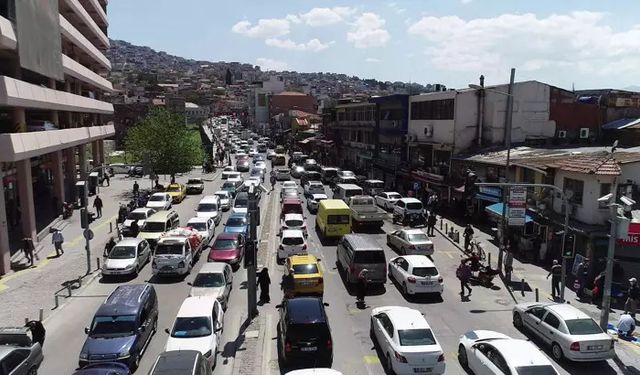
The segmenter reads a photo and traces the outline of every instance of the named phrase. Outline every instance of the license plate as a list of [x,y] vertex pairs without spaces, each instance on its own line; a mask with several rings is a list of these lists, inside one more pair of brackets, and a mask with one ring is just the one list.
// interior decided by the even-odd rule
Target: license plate
[[310,286],[314,285],[314,282],[304,281],[306,282],[299,282],[298,284],[301,286]]
[[174,266],[164,266],[163,265],[162,270],[170,270],[174,269]]
[[421,285],[424,285],[429,286],[434,285],[434,282],[432,281],[423,281],[422,280]]
[[315,347],[302,347],[300,350],[304,352],[318,351],[317,350],[317,346],[313,346]]
[[587,350],[601,350],[603,349],[603,345],[595,345],[591,346],[587,346]]
[[415,373],[430,373],[432,372],[432,368],[414,368],[413,371]]

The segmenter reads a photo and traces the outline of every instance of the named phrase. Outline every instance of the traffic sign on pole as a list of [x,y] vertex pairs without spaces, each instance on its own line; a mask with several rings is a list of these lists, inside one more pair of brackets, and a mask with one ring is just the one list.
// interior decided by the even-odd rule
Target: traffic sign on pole
[[522,226],[525,224],[526,210],[526,201],[527,191],[525,187],[521,186],[511,186],[510,191],[509,200],[508,225],[513,226]]

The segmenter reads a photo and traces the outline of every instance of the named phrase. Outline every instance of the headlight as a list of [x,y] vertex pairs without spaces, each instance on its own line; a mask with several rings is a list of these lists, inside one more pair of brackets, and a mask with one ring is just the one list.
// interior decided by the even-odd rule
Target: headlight
[[179,268],[183,268],[185,265],[184,261],[181,261],[178,265]]
[[79,358],[84,360],[88,359],[88,353],[82,352],[79,354]]
[[125,269],[131,269],[135,267],[135,264],[132,263],[132,264],[126,266]]
[[207,351],[204,355],[205,357],[209,358],[211,355],[212,354],[212,350]]
[[129,349],[125,349],[118,353],[118,358],[120,359],[124,358],[128,358],[130,356],[129,351]]

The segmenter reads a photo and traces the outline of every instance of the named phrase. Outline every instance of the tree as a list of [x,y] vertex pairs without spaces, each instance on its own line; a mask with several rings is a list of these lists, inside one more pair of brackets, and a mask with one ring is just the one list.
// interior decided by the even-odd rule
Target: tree
[[125,142],[127,153],[135,159],[143,162],[155,175],[164,174],[174,176],[178,173],[185,173],[190,171],[194,165],[201,165],[204,157],[201,140],[198,132],[187,129],[184,124],[184,119],[179,115],[173,114],[163,109],[154,109],[139,123],[128,131]]

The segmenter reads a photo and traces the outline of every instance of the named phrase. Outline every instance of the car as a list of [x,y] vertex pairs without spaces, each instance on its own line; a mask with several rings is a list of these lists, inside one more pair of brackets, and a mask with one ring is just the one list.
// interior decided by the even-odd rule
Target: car
[[237,213],[246,214],[248,213],[249,197],[248,193],[248,189],[243,191],[239,189],[239,192],[236,197],[234,201],[234,204],[232,210],[233,213]]
[[236,167],[237,171],[242,172],[248,172],[250,168],[250,164],[248,159],[238,159],[236,163]]
[[299,165],[293,165],[290,170],[290,173],[291,177],[296,178],[300,178],[305,171],[305,169],[303,166]]
[[294,198],[298,198],[298,190],[293,188],[285,188],[280,191],[280,201],[282,202],[286,199]]
[[256,155],[258,155],[258,151],[255,149],[250,149],[248,152],[249,157],[253,158]]
[[220,233],[215,239],[210,249],[207,259],[208,262],[223,262],[228,263],[236,269],[240,267],[240,262],[243,258],[244,252],[244,235],[240,233]]
[[287,372],[285,375],[343,375],[343,373],[339,371],[333,369],[327,368],[319,368],[316,367],[312,368],[300,369]]
[[4,327],[0,329],[0,374],[7,375],[30,375],[37,374],[39,368],[44,358],[41,344],[35,341],[30,329],[26,327]]
[[[212,373],[208,359],[198,350],[173,350],[171,351],[165,351],[158,356],[151,370],[147,375],[211,375]],[[115,374],[107,374],[110,375],[117,375]]]
[[215,229],[216,225],[213,218],[209,217],[194,217],[188,220],[186,227],[190,227],[199,233],[202,237],[205,245],[209,243],[213,239],[215,235]]
[[257,200],[261,199],[262,190],[260,187],[261,183],[261,179],[259,177],[251,176],[245,180],[241,186],[239,191],[248,193],[250,191],[250,187],[253,186],[254,188],[254,192]]
[[262,161],[257,161],[259,162],[255,163],[254,168],[261,169],[262,169],[265,174],[266,174],[266,171],[267,167],[266,162]]
[[276,168],[275,171],[275,176],[277,181],[288,180],[290,179],[290,173],[289,169],[285,168]]
[[311,195],[307,197],[307,206],[308,210],[312,213],[316,213],[318,211],[319,203],[319,202],[323,200],[328,199],[327,195],[323,193],[324,194],[311,194]]
[[435,374],[445,374],[445,359],[443,350],[433,333],[430,326],[420,311],[411,308],[400,306],[383,306],[372,309],[370,317],[370,332],[373,339],[379,348],[381,353],[384,357],[383,362],[388,372],[399,375],[424,373]]
[[319,259],[312,255],[294,255],[286,259],[285,274],[287,274],[292,268],[293,270],[294,287],[292,292],[294,296],[303,295],[323,295],[324,287],[324,279],[322,267],[320,268]]
[[248,158],[248,154],[244,152],[237,152],[235,156],[236,160],[244,159]]
[[282,189],[293,188],[297,189],[298,187],[297,183],[294,181],[284,181],[282,184]]
[[423,214],[423,205],[421,201],[415,198],[402,198],[397,201],[393,207],[393,212],[394,218],[398,217],[402,218],[407,215],[414,214]]
[[242,180],[240,179],[229,179],[222,184],[221,189],[230,193],[232,197],[236,197],[238,187],[242,184]]
[[124,237],[128,237],[133,234],[130,228],[134,221],[137,222],[138,227],[142,228],[147,218],[153,215],[156,211],[155,209],[147,208],[136,208],[128,214],[123,222],[121,231]]
[[272,160],[276,155],[276,152],[273,150],[268,150],[267,153],[266,157],[268,160]]
[[375,200],[377,205],[383,208],[388,211],[392,210],[394,205],[398,200],[402,198],[400,194],[396,192],[384,192],[375,196]]
[[265,169],[255,167],[250,170],[250,178],[256,178],[258,179],[260,183],[264,182]]
[[419,294],[436,294],[441,295],[443,292],[443,278],[439,273],[433,262],[425,255],[407,255],[390,259],[388,266],[388,275],[397,282],[405,296]]
[[230,293],[232,288],[233,272],[231,267],[228,263],[210,262],[206,262],[200,269],[192,282],[187,284],[192,286],[188,296],[212,296],[216,298],[225,311],[226,310]]
[[325,309],[329,304],[323,302],[321,298],[315,297],[298,297],[290,299],[284,299],[282,303],[276,306],[279,311],[278,331],[280,331],[278,343],[283,362],[287,366],[296,362],[308,364],[331,366],[333,359],[333,345],[329,321]]
[[302,230],[297,230],[287,229],[282,231],[280,242],[280,244],[277,250],[277,261],[280,265],[284,260],[290,256],[295,255],[303,255],[307,254],[307,245],[306,240],[304,234]]
[[354,177],[355,179],[355,173],[349,170],[339,170],[337,173],[337,178],[349,178]]
[[458,359],[462,367],[470,370],[479,375],[486,374],[521,374],[544,375],[555,375],[559,374],[547,357],[531,342],[519,339],[515,339],[498,332],[483,330],[476,330],[467,332],[460,336],[458,348]]
[[306,159],[304,162],[304,169],[307,171],[316,171],[320,169],[320,168],[316,160],[314,159]]
[[172,199],[172,203],[179,203],[183,201],[185,199],[186,195],[186,186],[183,184],[176,183],[172,184],[169,184],[166,189],[165,192],[169,194],[170,195]]
[[128,174],[131,169],[131,165],[120,163],[112,163],[114,164],[110,164],[108,168],[112,170],[114,175],[115,174]]
[[214,195],[218,196],[218,197],[220,201],[220,208],[224,211],[228,211],[231,207],[232,197],[230,192],[225,190],[219,190],[214,193]]
[[216,195],[209,195],[202,198],[195,209],[197,217],[209,218],[213,219],[216,225],[220,223],[222,215],[220,211],[220,198]]
[[227,166],[223,168],[222,172],[235,172],[236,170],[234,166]]
[[292,229],[297,229],[303,231],[305,237],[309,236],[308,235],[307,224],[305,218],[302,214],[286,214],[281,221],[281,230]]
[[301,174],[300,181],[302,185],[306,185],[309,181],[320,181],[321,183],[322,177],[322,176],[320,172],[313,170],[308,170]]
[[202,194],[204,190],[204,181],[200,178],[189,178],[186,184],[186,193],[189,194]]
[[324,194],[325,192],[324,185],[319,181],[309,181],[303,185],[304,193],[305,196],[309,196],[313,194]]
[[434,254],[434,244],[424,231],[417,229],[400,229],[387,234],[386,239],[389,246],[398,250],[401,255],[414,254],[420,254],[430,256]]
[[125,238],[117,243],[109,253],[105,260],[101,270],[102,277],[129,275],[137,276],[142,267],[151,259],[151,248],[149,244],[146,240],[137,238]]
[[571,304],[548,302],[550,303],[523,303],[515,305],[513,309],[513,323],[515,327],[533,334],[550,347],[553,358],[558,362],[565,359],[572,361],[602,361],[615,357],[614,341],[592,318]]
[[130,369],[125,365],[121,363],[115,362],[106,362],[100,363],[90,364],[74,372],[72,375],[131,375]]
[[225,226],[224,231],[226,233],[238,233],[246,235],[248,232],[248,223],[247,214],[241,213],[233,213],[228,217],[227,222],[223,225]]
[[172,206],[172,197],[167,193],[158,192],[160,193],[155,193],[150,196],[145,207],[147,208],[151,208],[157,211],[164,210],[169,210]]
[[255,154],[253,157],[253,163],[254,165],[261,161],[264,162],[266,160],[264,155],[259,154]]
[[293,198],[286,198],[282,201],[280,218],[283,219],[286,214],[299,214],[303,215],[303,210],[302,201],[297,197]]
[[209,368],[215,367],[217,360],[217,355],[221,333],[223,326],[223,319],[224,315],[223,310],[219,302],[213,296],[198,296],[196,297],[187,297],[183,302],[178,312],[171,329],[165,329],[165,332],[169,334],[165,347],[165,351],[186,350],[197,350],[201,352],[207,360]]
[[222,172],[222,179],[224,180],[241,179],[242,174],[238,171],[225,171],[227,172]]

